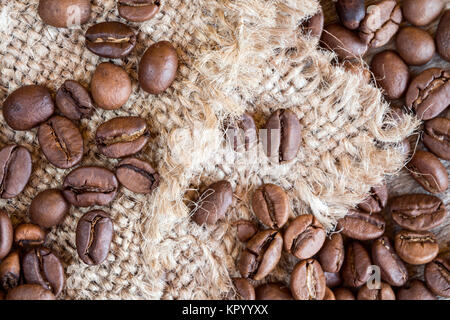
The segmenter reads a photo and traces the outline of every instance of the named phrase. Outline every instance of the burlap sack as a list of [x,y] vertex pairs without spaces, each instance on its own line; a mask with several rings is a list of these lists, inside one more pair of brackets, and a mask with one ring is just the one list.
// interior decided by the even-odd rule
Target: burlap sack
[[[110,207],[104,208],[114,219],[115,233],[110,255],[101,266],[88,267],[77,257],[74,233],[79,217],[89,209],[73,208],[62,226],[49,232],[48,244],[64,259],[68,281],[62,298],[83,299],[217,299],[234,296],[229,277],[236,276],[235,261],[243,245],[237,241],[233,222],[240,218],[253,219],[249,200],[255,188],[264,182],[274,182],[287,189],[291,202],[291,216],[312,212],[330,231],[338,218],[366,196],[371,186],[380,183],[385,175],[397,172],[405,160],[396,145],[417,127],[416,119],[408,117],[398,126],[394,126],[379,90],[365,83],[360,76],[345,73],[341,67],[333,65],[334,54],[317,50],[317,40],[302,36],[298,27],[302,20],[316,12],[319,4],[314,0],[165,0],[158,15],[151,21],[133,26],[140,31],[136,50],[128,58],[113,61],[125,68],[133,79],[133,93],[126,105],[116,111],[96,110],[91,118],[80,123],[87,150],[82,164],[97,164],[113,169],[117,162],[98,154],[93,138],[97,127],[106,120],[123,115],[138,115],[147,118],[153,138],[139,156],[152,162],[161,174],[161,186],[150,196],[137,195],[122,188]],[[90,24],[105,21],[119,20],[115,0],[94,0],[91,22],[80,29],[58,29],[44,25],[37,15],[37,0],[3,1],[0,5],[0,27],[1,101],[17,87],[33,83],[46,85],[55,91],[66,79],[76,79],[88,86],[93,72],[101,59],[84,48],[84,32]],[[260,126],[269,114],[278,108],[289,108],[297,114],[303,127],[301,149],[295,161],[284,165],[270,163],[259,147],[248,154],[235,154],[226,144],[224,134],[227,124],[246,110],[254,114]],[[47,188],[59,188],[68,170],[59,170],[48,163],[39,149],[35,131],[14,132],[1,120],[1,145],[13,142],[22,144],[32,151],[34,170],[28,186],[20,196],[11,200],[1,200],[1,207],[8,211],[15,223],[28,220],[27,209],[34,195]],[[142,92],[137,83],[137,64],[145,49],[158,40],[170,40],[178,50],[180,66],[176,81],[163,95],[155,96]],[[198,189],[219,179],[227,179],[232,183],[234,194],[233,206],[224,220],[211,227],[201,227],[191,222],[187,203],[198,194]],[[267,280],[287,280],[293,260],[284,255],[279,267]]]

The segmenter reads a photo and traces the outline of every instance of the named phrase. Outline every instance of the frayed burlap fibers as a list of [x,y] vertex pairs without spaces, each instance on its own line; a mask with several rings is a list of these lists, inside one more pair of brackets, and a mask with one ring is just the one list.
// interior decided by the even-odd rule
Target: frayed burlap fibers
[[[153,163],[161,175],[160,187],[150,196],[137,195],[122,188],[110,206],[102,209],[110,213],[114,222],[115,232],[110,254],[101,266],[87,266],[78,258],[75,247],[75,228],[81,215],[92,208],[73,208],[61,227],[50,230],[47,243],[64,259],[67,278],[66,288],[61,298],[72,299],[218,299],[235,296],[229,278],[238,275],[234,264],[243,246],[237,240],[233,222],[241,218],[254,220],[249,201],[253,192],[261,183],[274,182],[287,190],[291,201],[291,217],[311,211],[330,231],[338,218],[367,195],[370,187],[381,182],[385,175],[396,173],[403,165],[404,159],[397,146],[399,142],[414,131],[417,125],[415,118],[408,116],[396,127],[379,90],[365,83],[362,77],[348,74],[334,63],[334,54],[317,50],[317,41],[301,34],[298,25],[319,8],[316,0],[191,0],[164,0],[158,15],[149,22],[132,25],[139,30],[138,43],[130,57],[112,62],[124,67],[133,79],[133,94],[123,107],[115,111],[96,110],[90,119],[80,122],[86,150],[82,165],[95,164],[113,169],[118,162],[98,154],[94,141],[95,130],[101,123],[117,116],[135,115],[147,118],[153,136],[148,146],[137,156]],[[44,25],[37,15],[37,1],[15,0],[0,3],[0,29],[1,99],[20,86],[33,83],[45,85],[55,91],[66,79],[76,79],[87,86],[96,67],[102,60],[84,47],[84,32],[91,24],[106,21],[120,21],[114,0],[94,0],[91,22],[78,29],[58,29]],[[272,111],[287,107],[297,114],[303,127],[301,148],[296,159],[290,163],[281,165],[270,163],[264,155],[260,145],[246,153],[233,153],[225,141],[225,130],[230,123],[245,111],[253,113],[260,128]],[[28,221],[27,208],[34,196],[44,189],[61,187],[63,178],[71,170],[60,170],[49,164],[39,149],[35,130],[15,133],[1,120],[1,144],[21,143],[32,152],[34,170],[28,186],[18,198],[0,202],[15,222]],[[180,65],[176,82],[163,94],[154,97],[140,89],[137,80],[137,63],[147,47],[159,40],[170,40],[177,49]],[[199,195],[199,189],[219,179],[229,179],[234,189],[234,202],[225,219],[214,226],[198,226],[190,220],[189,201]],[[294,261],[286,255],[274,273],[267,280],[285,280]]]

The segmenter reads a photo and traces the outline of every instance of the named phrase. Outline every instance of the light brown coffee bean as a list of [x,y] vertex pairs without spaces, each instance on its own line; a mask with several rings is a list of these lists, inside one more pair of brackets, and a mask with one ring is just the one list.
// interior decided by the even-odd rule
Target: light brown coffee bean
[[371,63],[371,69],[379,86],[383,89],[385,95],[390,99],[397,99],[403,96],[408,87],[409,77],[409,71],[408,67],[400,57],[393,51],[387,50],[379,53],[374,56]]
[[7,256],[11,249],[13,241],[13,229],[11,221],[8,214],[4,211],[0,209],[0,260]]
[[335,273],[339,272],[342,266],[344,259],[345,253],[343,239],[341,233],[333,233],[332,235],[326,238],[325,242],[318,255],[318,259],[321,265],[323,270],[328,273]]
[[324,298],[326,289],[326,283],[324,274],[320,265],[315,259],[308,259],[299,262],[294,268],[291,274],[290,287],[294,299],[299,300],[321,300]]
[[441,193],[447,190],[448,186],[448,174],[446,169],[436,156],[428,152],[418,149],[410,161],[406,166],[414,179],[426,190],[432,193]]
[[20,278],[21,274],[21,267],[19,253],[18,251],[12,251],[6,258],[1,261],[0,268],[0,284],[5,290],[9,290],[19,285]]
[[41,18],[46,24],[59,28],[67,28],[81,25],[86,23],[89,21],[91,13],[91,0],[39,0],[38,13]]
[[416,26],[423,26],[427,25],[437,18],[444,7],[444,0],[403,0],[402,8],[405,19],[412,24]]
[[353,210],[349,210],[348,214],[343,218],[338,221],[338,229],[342,229],[342,234],[354,239],[361,240],[368,240],[375,239],[379,237],[384,233],[386,224],[384,218],[379,214],[371,214],[360,211]]
[[395,250],[402,260],[413,265],[418,265],[425,264],[433,260],[438,255],[439,247],[435,236],[433,233],[425,231],[414,231],[402,230],[395,235]]
[[433,153],[440,158],[446,160],[450,160],[450,119],[442,118],[435,118],[425,122],[424,131],[422,136],[422,140],[426,147]]
[[235,223],[237,230],[237,235],[238,239],[242,242],[246,242],[249,240],[257,233],[258,229],[256,225],[250,221],[246,220],[240,220]]
[[117,178],[122,185],[126,188],[136,193],[149,194],[153,192],[158,186],[160,182],[160,177],[159,175],[148,162],[135,158],[130,157],[123,160],[119,163],[116,170],[116,174]]
[[423,30],[415,27],[408,26],[400,29],[397,35],[396,40],[396,47],[398,53],[408,65],[413,66],[417,66],[422,65],[426,63],[431,60],[435,52],[435,46],[434,41],[430,34]]
[[38,246],[42,245],[45,241],[46,237],[46,232],[37,225],[25,223],[20,225],[16,227],[14,234],[14,242],[21,247],[27,247]]
[[287,221],[289,216],[289,201],[286,192],[279,186],[272,184],[265,184],[256,190],[252,198],[252,205],[253,211],[260,221],[270,228],[275,229],[283,227]]

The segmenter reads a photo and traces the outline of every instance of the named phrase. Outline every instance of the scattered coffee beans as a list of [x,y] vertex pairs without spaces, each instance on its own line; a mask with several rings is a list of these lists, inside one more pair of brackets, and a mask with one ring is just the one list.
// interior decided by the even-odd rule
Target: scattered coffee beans
[[38,284],[23,284],[12,289],[7,293],[6,300],[56,300],[55,295],[51,291],[44,288]]
[[231,185],[226,179],[212,184],[201,194],[196,205],[192,218],[197,224],[201,225],[206,224],[210,225],[214,224],[219,220],[225,217],[225,214],[232,202],[233,194]]
[[364,19],[365,15],[365,9],[364,0],[338,0],[335,4],[337,13],[342,23],[347,29],[354,30],[358,29],[360,22]]
[[237,234],[238,239],[242,242],[246,242],[252,238],[257,232],[258,231],[257,226],[253,223],[247,220],[240,220],[236,222]]
[[396,47],[398,53],[408,65],[416,66],[424,64],[431,60],[435,52],[435,46],[434,41],[430,34],[420,28],[408,26],[400,29],[397,35],[396,40]]
[[64,219],[69,212],[70,206],[64,197],[61,191],[57,189],[47,189],[37,195],[33,200],[29,208],[29,215],[32,222],[38,225],[43,228],[50,228],[57,225],[61,224]]
[[382,184],[382,185],[371,188],[370,196],[363,201],[363,202],[358,205],[359,209],[369,213],[378,213],[382,211],[386,205],[388,197],[388,192],[386,184]]
[[262,223],[273,229],[278,229],[284,226],[288,219],[290,210],[289,209],[289,202],[286,192],[280,187],[273,184],[265,184],[257,189],[252,198],[252,205],[253,211]]
[[149,20],[155,16],[159,12],[160,2],[153,0],[119,0],[118,5],[118,11],[120,16],[125,19],[131,22],[143,22]]
[[11,221],[7,213],[2,210],[0,210],[0,260],[7,256],[12,246],[13,240],[13,229]]
[[450,40],[449,42],[450,36],[450,10],[446,10],[440,21],[437,29],[435,38],[436,40],[437,51],[442,58],[450,62]]
[[439,249],[435,235],[433,233],[425,231],[414,231],[402,230],[395,235],[395,250],[402,260],[413,265],[419,265],[428,263],[437,256]]
[[106,58],[121,58],[127,56],[132,51],[136,44],[136,35],[133,29],[123,23],[117,22],[103,22],[91,26],[86,32],[86,47],[93,53]]
[[361,243],[355,241],[347,245],[346,253],[342,270],[341,274],[343,278],[345,286],[347,286],[356,288],[364,284],[369,279],[370,273],[371,260],[369,254],[366,250]]
[[91,12],[91,0],[39,0],[38,13],[41,18],[46,24],[59,28],[68,28],[84,24],[89,21]]
[[377,82],[384,91],[385,95],[390,99],[397,99],[403,96],[408,87],[409,77],[409,71],[407,66],[401,58],[393,51],[387,50],[379,53],[374,56],[371,63],[371,69]]
[[318,255],[318,259],[320,263],[323,270],[328,274],[332,275],[337,274],[340,270],[342,266],[344,259],[345,253],[343,239],[341,233],[333,233],[331,236],[327,237],[325,241],[323,246]]
[[160,179],[158,174],[148,162],[139,159],[133,158],[126,158],[119,163],[116,170],[116,174],[117,178],[122,185],[126,188],[136,193],[148,194],[158,187]]
[[444,256],[436,258],[436,259],[426,265],[424,273],[425,280],[429,289],[434,293],[443,297],[450,298],[450,258]]
[[312,259],[308,259],[299,262],[294,268],[291,274],[290,284],[290,288],[294,299],[299,300],[322,300],[325,295],[326,283],[324,274],[320,265],[316,260]]
[[370,288],[366,284],[360,288],[357,294],[357,300],[395,300],[395,294],[390,285],[387,284],[383,282],[380,283],[380,288],[378,289],[368,289]]
[[444,7],[444,0],[403,0],[402,8],[405,19],[412,24],[416,26],[423,26],[427,25],[437,18]]
[[242,278],[233,278],[232,280],[236,290],[242,301],[243,300],[255,300],[255,289],[248,279]]
[[27,223],[17,226],[14,232],[14,241],[18,246],[27,248],[30,247],[39,246],[44,244],[46,237],[46,232],[37,225]]
[[338,24],[332,24],[324,28],[321,40],[324,48],[334,51],[339,58],[343,60],[348,59],[354,59],[362,57],[366,53],[367,49],[367,44],[362,41],[355,33]]
[[397,291],[397,300],[436,300],[436,298],[432,292],[428,289],[422,281],[416,279],[409,282]]
[[56,105],[60,111],[63,115],[71,120],[77,121],[83,118],[89,117],[93,110],[93,103],[89,93],[84,86],[77,82],[73,80],[67,80],[57,91],[55,99]]
[[374,264],[380,267],[381,274],[381,278],[389,284],[393,286],[401,286],[405,284],[408,279],[408,271],[404,263],[398,256],[392,247],[389,239],[385,236],[384,236],[376,240],[375,240],[372,246],[372,260]]
[[1,261],[0,268],[0,284],[5,290],[9,290],[19,285],[19,282],[21,274],[21,267],[19,253],[18,251],[13,251]]
[[322,34],[323,30],[324,22],[324,15],[322,7],[320,7],[318,12],[313,16],[309,19],[302,25],[303,29],[306,33],[309,33],[311,37],[320,38]]
[[433,153],[441,159],[450,160],[450,119],[444,118],[435,118],[425,122],[424,131],[422,136],[422,140],[426,147]]
[[380,214],[371,214],[360,211],[353,210],[349,210],[348,214],[343,218],[339,220],[338,225],[338,229],[342,229],[342,233],[347,236],[354,239],[362,240],[366,240],[375,239],[379,237],[384,234],[385,228],[385,221]]
[[278,283],[267,283],[259,286],[255,289],[256,293],[256,300],[293,300],[293,298],[289,289],[289,288],[282,284]]
[[409,163],[405,164],[414,179],[426,190],[432,193],[439,193],[443,192],[447,190],[448,184],[448,174],[446,169],[436,156],[428,152],[421,150],[417,150],[412,158]]

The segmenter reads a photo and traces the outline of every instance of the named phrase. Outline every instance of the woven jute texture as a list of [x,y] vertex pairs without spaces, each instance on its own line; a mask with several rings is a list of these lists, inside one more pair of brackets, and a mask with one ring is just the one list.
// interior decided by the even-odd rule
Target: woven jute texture
[[[285,187],[291,200],[291,217],[311,212],[331,231],[337,219],[366,196],[372,186],[400,170],[405,160],[397,144],[417,128],[417,120],[409,116],[395,126],[379,90],[363,81],[361,76],[348,74],[337,64],[333,53],[317,50],[317,40],[300,34],[299,24],[318,9],[316,0],[191,0],[164,0],[158,15],[152,21],[133,25],[139,32],[137,48],[128,58],[112,61],[124,67],[133,79],[133,93],[128,102],[117,111],[96,110],[91,118],[80,123],[86,147],[83,165],[94,164],[113,169],[117,162],[99,154],[94,142],[95,129],[103,122],[117,116],[138,115],[147,119],[152,135],[151,143],[137,156],[153,163],[161,175],[160,187],[150,196],[137,195],[122,188],[110,206],[102,209],[110,213],[114,222],[115,233],[109,257],[101,266],[87,266],[77,257],[74,230],[81,215],[92,208],[73,208],[61,227],[50,230],[47,244],[63,258],[67,274],[66,288],[61,299],[219,299],[235,296],[229,278],[238,275],[234,264],[243,246],[237,240],[233,222],[241,218],[254,219],[249,203],[253,190],[263,183],[272,182]],[[91,22],[78,29],[58,29],[44,25],[37,15],[37,0],[2,1],[0,5],[0,30],[1,100],[20,86],[33,83],[45,85],[55,91],[66,79],[75,79],[88,86],[93,72],[101,59],[84,48],[84,33],[90,24],[106,21],[119,21],[115,0],[94,0]],[[281,108],[289,108],[297,114],[303,127],[301,147],[296,159],[290,163],[281,165],[269,163],[260,146],[246,153],[234,153],[227,145],[224,132],[229,124],[245,111],[252,113],[260,127],[271,112]],[[65,175],[70,171],[57,169],[48,163],[40,151],[35,130],[14,133],[1,119],[1,145],[13,142],[26,146],[32,153],[34,171],[27,187],[19,197],[0,203],[16,223],[28,220],[27,209],[34,195],[47,188],[59,188]],[[170,40],[178,50],[180,65],[176,82],[163,94],[155,96],[142,92],[137,81],[137,64],[145,49],[159,40]],[[191,222],[188,204],[200,194],[202,188],[219,179],[227,179],[232,183],[234,194],[233,204],[225,219],[214,226],[199,226]],[[289,271],[295,261],[284,255],[280,265],[267,280],[288,280]]]

